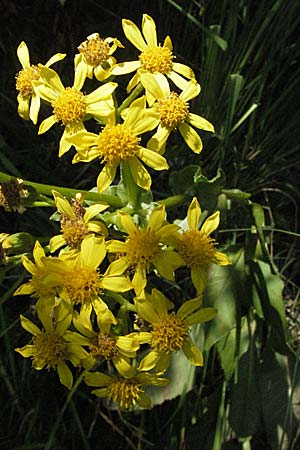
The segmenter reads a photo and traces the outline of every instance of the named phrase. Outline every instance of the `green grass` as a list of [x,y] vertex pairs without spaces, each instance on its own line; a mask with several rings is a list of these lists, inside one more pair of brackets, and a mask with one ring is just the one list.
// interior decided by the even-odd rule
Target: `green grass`
[[[204,346],[206,365],[196,371],[193,389],[154,407],[139,414],[118,412],[90,396],[88,388],[81,385],[68,394],[52,372],[32,370],[29,363],[14,352],[14,348],[24,345],[25,337],[18,320],[19,316],[30,312],[28,298],[13,297],[12,293],[27,275],[20,266],[10,270],[0,266],[0,377],[1,381],[0,448],[6,450],[50,449],[57,450],[139,449],[194,450],[261,450],[298,450],[300,443],[299,428],[299,339],[296,335],[299,328],[299,163],[299,137],[300,119],[299,106],[300,48],[297,41],[300,18],[297,2],[275,1],[219,0],[208,2],[170,0],[135,2],[67,0],[64,5],[56,1],[20,3],[5,0],[0,37],[2,68],[0,75],[0,171],[39,183],[89,190],[94,185],[99,169],[92,164],[71,166],[71,157],[57,158],[58,129],[38,137],[36,127],[18,117],[14,76],[20,68],[15,49],[23,39],[28,44],[33,62],[45,61],[55,52],[66,52],[68,56],[61,66],[64,79],[68,81],[68,67],[78,44],[93,32],[115,36],[125,41],[121,29],[121,18],[126,17],[140,25],[142,12],[147,12],[155,19],[161,41],[170,34],[178,61],[191,65],[202,88],[200,96],[192,104],[193,111],[209,119],[215,126],[216,134],[203,133],[204,148],[200,156],[192,154],[179,138],[172,138],[167,153],[172,168],[182,180],[182,185],[163,174],[158,177],[152,193],[159,199],[189,191],[191,195],[198,194],[208,209],[220,208],[222,215],[221,229],[216,237],[220,244],[228,247],[234,263],[232,267],[222,271],[217,267],[211,270],[205,301],[219,308],[218,320],[206,327]],[[31,208],[22,215],[0,211],[0,232],[26,231],[37,237],[54,235],[58,227],[48,220],[53,208]],[[185,270],[181,270],[177,286],[162,286],[177,299],[190,296],[191,289]],[[187,203],[170,210],[169,215],[184,218]],[[285,313],[285,304],[290,305],[292,319],[288,323],[294,334],[289,335]],[[133,48],[128,44],[124,54],[132,59]],[[180,171],[192,165],[185,173]]]

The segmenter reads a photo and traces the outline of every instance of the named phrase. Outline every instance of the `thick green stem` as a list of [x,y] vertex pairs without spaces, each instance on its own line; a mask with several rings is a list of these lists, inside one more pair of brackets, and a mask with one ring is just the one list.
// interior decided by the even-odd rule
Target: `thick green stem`
[[172,196],[165,198],[167,199],[158,200],[157,203],[165,205],[166,209],[178,206],[182,204],[187,200],[188,196],[187,196],[183,194],[180,194]]
[[[118,197],[110,195],[104,194],[100,194],[79,189],[56,186],[37,183],[27,180],[23,180],[24,185],[32,186],[39,194],[48,195],[52,197],[52,190],[56,190],[61,194],[67,197],[73,197],[77,193],[85,193],[85,199],[88,200],[98,202],[105,202],[115,208],[120,208],[124,205]],[[5,183],[9,181],[12,177],[12,176],[2,172],[0,172],[0,182]]]
[[129,207],[130,206],[135,210],[137,209],[139,201],[139,198],[141,190],[136,184],[132,176],[128,163],[122,161],[121,166],[121,178],[127,193],[128,203]]
[[126,99],[125,99],[117,110],[118,115],[125,109],[130,106],[131,103],[142,93],[144,89],[142,85],[140,84],[139,83],[136,87]]

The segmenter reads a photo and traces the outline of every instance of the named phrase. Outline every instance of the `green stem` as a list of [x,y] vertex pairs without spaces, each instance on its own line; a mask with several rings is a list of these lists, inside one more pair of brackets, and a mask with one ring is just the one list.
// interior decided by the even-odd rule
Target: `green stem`
[[[68,197],[72,197],[77,193],[85,193],[85,199],[88,200],[98,202],[106,202],[111,206],[115,208],[120,208],[124,205],[118,197],[110,195],[104,194],[100,194],[79,189],[56,186],[37,183],[27,180],[23,180],[24,185],[27,185],[32,187],[40,194],[52,196],[52,190],[56,190],[62,195]],[[5,183],[9,181],[12,177],[12,176],[2,172],[0,172],[0,182]]]
[[127,98],[125,99],[117,110],[118,115],[125,109],[130,106],[131,103],[143,92],[144,88],[140,83],[139,83]]
[[189,197],[183,194],[179,194],[177,195],[172,196],[165,198],[167,199],[158,200],[157,203],[165,205],[166,209],[174,207],[183,204],[187,199]]
[[128,163],[122,161],[121,166],[121,178],[123,182],[124,186],[126,190],[128,200],[128,204],[132,207],[134,211],[137,209],[139,199],[139,195],[141,190],[136,184],[132,176]]

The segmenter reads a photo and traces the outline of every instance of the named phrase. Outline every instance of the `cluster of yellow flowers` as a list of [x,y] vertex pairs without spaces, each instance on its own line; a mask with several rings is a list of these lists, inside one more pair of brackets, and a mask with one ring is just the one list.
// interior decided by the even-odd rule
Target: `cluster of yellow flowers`
[[[73,375],[68,363],[82,370],[84,383],[95,388],[92,392],[99,397],[105,397],[126,409],[137,406],[148,408],[152,404],[144,389],[146,385],[163,386],[169,382],[165,375],[174,352],[182,350],[189,361],[196,366],[204,365],[202,353],[189,337],[191,327],[215,318],[216,309],[202,307],[202,294],[206,284],[207,268],[210,263],[221,265],[231,264],[227,256],[216,249],[216,241],[209,236],[219,225],[219,210],[208,217],[199,229],[201,209],[196,197],[192,199],[187,212],[187,224],[185,228],[168,222],[165,207],[156,203],[139,215],[135,205],[115,211],[111,205],[103,202],[86,203],[84,195],[79,193],[69,200],[58,192],[53,190],[54,201],[60,218],[61,234],[52,237],[44,249],[37,240],[33,250],[34,261],[23,255],[22,263],[32,277],[17,289],[14,295],[29,295],[34,299],[37,319],[41,322],[41,329],[26,317],[21,316],[21,325],[33,336],[29,344],[15,350],[23,356],[31,358],[34,369],[52,368],[57,371],[61,383],[69,389],[73,386]],[[150,190],[152,179],[143,163],[155,170],[169,169],[164,153],[169,135],[177,129],[190,149],[199,154],[202,148],[202,140],[194,128],[214,132],[213,124],[189,110],[189,101],[199,95],[200,87],[191,68],[176,62],[172,50],[171,38],[167,37],[162,45],[158,44],[155,21],[144,13],[142,23],[142,33],[134,23],[126,19],[122,21],[125,36],[140,52],[137,61],[118,62],[112,54],[123,46],[118,39],[109,37],[102,40],[96,32],[78,47],[79,52],[74,59],[75,76],[72,87],[64,87],[59,76],[50,66],[63,59],[65,55],[55,54],[46,64],[31,65],[27,45],[22,41],[17,52],[23,69],[17,74],[16,83],[20,117],[37,122],[42,99],[52,107],[52,114],[39,124],[39,134],[44,133],[57,123],[65,127],[59,145],[59,157],[75,147],[74,163],[99,160],[101,168],[97,181],[98,193],[103,193],[115,180],[119,165],[121,169],[121,179],[127,177],[125,188],[130,190],[139,189]],[[178,267],[189,267],[196,297],[186,301],[178,308],[161,292],[154,287],[158,279],[174,281]],[[127,97],[119,107],[117,100],[117,76],[135,72],[127,86]],[[87,78],[98,80],[100,85],[88,95],[82,90]],[[84,121],[95,119],[102,129],[98,134],[87,131]],[[143,147],[141,134],[154,132]],[[113,223],[107,221],[108,208],[114,219]]]

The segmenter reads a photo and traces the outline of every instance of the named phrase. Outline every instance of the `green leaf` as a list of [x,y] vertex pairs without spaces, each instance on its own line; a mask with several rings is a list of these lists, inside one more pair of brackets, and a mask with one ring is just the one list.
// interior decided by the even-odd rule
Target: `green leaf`
[[230,404],[229,421],[230,425],[237,435],[239,437],[246,437],[254,434],[263,428],[263,424],[261,416],[261,404],[258,386],[258,368],[259,360],[254,345],[242,356],[242,357],[239,361],[237,372],[237,379],[232,381],[230,393],[231,393]]
[[287,329],[285,311],[282,293],[284,284],[280,277],[271,273],[270,267],[267,263],[260,261],[252,261],[249,263],[254,278],[255,284],[253,292],[253,303],[259,315],[264,318],[269,327],[269,337],[273,347],[277,352],[285,354],[288,350],[287,343]]
[[247,309],[250,303],[250,299],[249,295],[251,291],[247,287],[247,279],[244,260],[244,250],[240,247],[233,247],[226,252],[232,263],[230,266],[224,266],[212,265],[209,270],[207,287],[204,293],[204,305],[217,308],[218,313],[215,319],[205,324],[206,335],[205,344],[205,349],[208,350],[213,345],[222,339],[227,337],[228,333],[232,330],[241,319],[241,308]]
[[[237,366],[239,360],[244,353],[248,350],[249,344],[249,332],[246,317],[243,317],[240,323],[239,323],[228,332],[227,335],[220,339],[220,341],[216,344],[222,368],[223,368],[226,379],[229,380]],[[253,329],[256,323],[253,320],[252,327]]]

